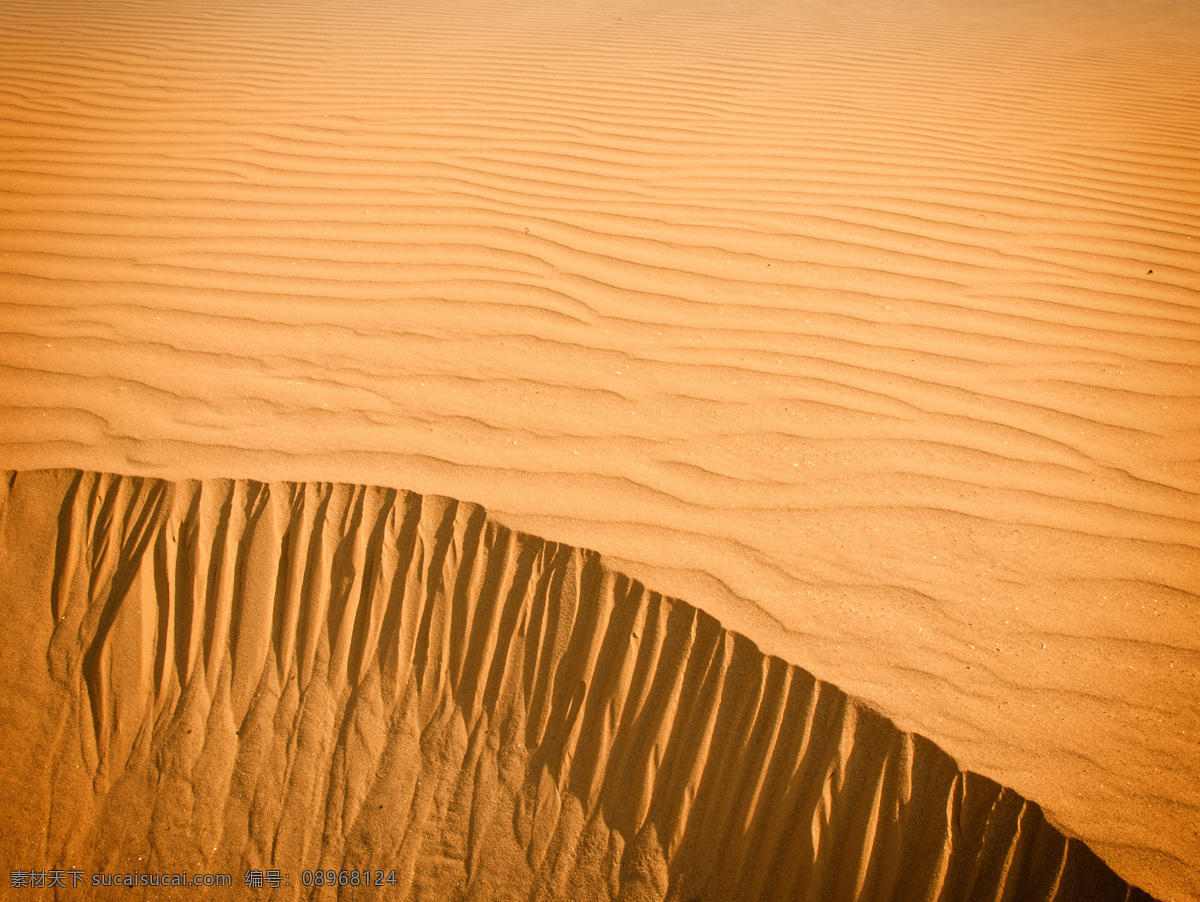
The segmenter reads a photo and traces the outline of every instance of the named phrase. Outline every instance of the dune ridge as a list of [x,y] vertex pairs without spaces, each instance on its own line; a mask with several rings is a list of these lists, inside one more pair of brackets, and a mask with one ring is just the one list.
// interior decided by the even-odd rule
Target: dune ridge
[[686,602],[668,598],[605,566],[599,555],[507,529],[472,504],[379,487],[221,480],[179,482],[61,470],[4,473],[0,484],[0,599],[6,622],[27,625],[32,668],[1,674],[0,698],[41,697],[41,718],[26,724],[28,759],[52,766],[5,772],[5,802],[35,808],[44,830],[5,835],[3,854],[107,871],[189,866],[191,871],[279,867],[293,879],[275,898],[333,897],[298,885],[300,868],[396,869],[399,881],[381,897],[503,899],[1145,900],[1077,839],[1063,836],[1032,801],[958,766],[948,754],[800,668],[773,657]]

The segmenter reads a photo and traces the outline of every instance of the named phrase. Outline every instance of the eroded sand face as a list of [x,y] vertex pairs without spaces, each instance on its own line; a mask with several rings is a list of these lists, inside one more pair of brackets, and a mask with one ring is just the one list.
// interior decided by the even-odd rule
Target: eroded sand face
[[[380,488],[222,481],[179,483],[69,471],[0,474],[1,602],[23,637],[20,674],[3,673],[6,702],[19,705],[24,741],[6,757],[8,813],[41,827],[5,845],[13,861],[64,861],[87,874],[176,871],[243,875],[254,868],[283,871],[277,898],[308,896],[299,867],[384,875],[384,895],[419,899],[964,899],[1150,900],[1118,878],[1082,842],[1066,839],[1033,803],[958,765],[928,740],[902,731],[831,685],[762,652],[703,613],[604,568],[598,555],[509,531],[472,505]],[[340,895],[373,899],[381,890],[359,886]]]
[[1130,879],[1166,899],[1200,898],[1197,500],[1200,82],[1191,54],[1200,26],[1184,5],[922,6],[523,5],[418,9],[380,5],[12,4],[3,6],[0,275],[0,463],[9,467],[72,466],[173,477],[236,476],[376,483],[481,502],[502,523],[604,554],[615,566],[857,697],[1041,806]]

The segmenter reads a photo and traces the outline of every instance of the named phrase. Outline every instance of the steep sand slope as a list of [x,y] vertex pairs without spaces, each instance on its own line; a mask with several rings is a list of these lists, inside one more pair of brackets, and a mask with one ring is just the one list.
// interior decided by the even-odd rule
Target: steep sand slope
[[[0,613],[22,636],[0,675],[0,702],[22,723],[21,740],[6,750],[3,788],[5,861],[111,872],[233,872],[275,867],[291,877],[274,898],[336,897],[302,887],[302,868],[396,871],[396,885],[343,890],[338,898],[625,900],[1150,900],[1124,884],[1079,841],[1065,839],[1033,804],[958,765],[935,746],[723,628],[713,618],[603,567],[597,555],[511,531],[487,520],[481,507],[381,488],[216,480],[183,484],[67,471],[0,473]],[[163,899],[160,889],[109,894]],[[180,899],[206,895],[189,887],[174,893]]]
[[641,583],[689,601],[762,648],[861,698],[978,771],[1035,800],[1129,878],[1167,900],[1200,899],[1200,309],[1200,69],[1195,65],[1200,9],[1195,3],[997,2],[595,3],[196,2],[9,0],[0,18],[0,467],[69,466],[170,477],[227,476],[381,484],[482,502],[505,525],[598,552]]

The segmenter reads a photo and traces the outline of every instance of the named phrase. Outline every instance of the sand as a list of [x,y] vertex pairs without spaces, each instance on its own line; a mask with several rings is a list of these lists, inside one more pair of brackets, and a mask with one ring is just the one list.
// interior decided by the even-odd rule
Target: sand
[[[153,805],[146,781],[178,780],[197,800],[173,812],[228,859],[269,848],[281,813],[232,828],[225,821],[266,788],[205,797],[190,766],[238,759],[237,735],[150,766],[136,749],[176,748],[168,729],[202,658],[212,687],[235,677],[236,646],[191,652],[170,680],[155,672],[163,632],[148,613],[174,611],[168,589],[144,578],[110,596],[133,607],[105,680],[126,681],[94,706],[88,626],[55,652],[52,535],[20,535],[26,520],[63,535],[64,477],[30,472],[50,467],[154,478],[173,515],[146,535],[169,534],[197,487],[298,483],[378,486],[483,505],[491,521],[539,547],[593,549],[664,610],[698,618],[813,689],[887,736],[873,762],[917,760],[917,736],[945,773],[992,781],[1129,882],[1166,901],[1200,898],[1200,73],[1194,62],[1200,11],[1186,3],[758,3],[465,4],[49,2],[0,7],[0,467],[20,472],[4,513],[5,620],[27,624],[0,683],[5,721],[52,739],[61,721],[24,689],[33,683],[93,712],[72,728],[134,763],[129,799]],[[34,763],[15,731],[5,745],[5,804],[31,806],[8,842],[54,861],[111,819],[111,857],[152,850],[150,824],[121,819],[123,801],[93,772],[91,821],[48,827],[51,787],[29,796]],[[288,822],[292,869],[392,839],[402,823]],[[673,722],[658,705],[694,703],[668,689],[614,771],[586,771],[598,787],[636,771]],[[684,831],[689,820],[672,801],[650,817],[645,788],[604,827],[633,844],[637,825]],[[517,757],[493,804],[523,796],[533,760]],[[752,880],[764,863],[735,844],[723,872]],[[317,665],[273,651],[279,687]],[[365,655],[328,676],[359,681],[377,666]],[[755,789],[738,789],[724,818],[756,810]],[[263,737],[248,753],[268,773],[277,762]],[[362,571],[317,557],[332,582]],[[330,689],[328,724],[352,710]],[[170,714],[137,740],[146,710]],[[342,814],[348,800],[294,801]],[[214,704],[225,729],[243,702]],[[161,558],[156,545],[133,556],[146,569]],[[579,810],[606,809],[590,784]],[[454,845],[446,867],[478,860]],[[218,560],[215,531],[196,550]],[[461,717],[482,724],[473,694]],[[521,711],[529,694],[496,694]],[[488,867],[516,867],[502,848]]]
[[[0,575],[2,609],[17,612],[27,660],[4,681],[24,688],[24,723],[49,725],[9,751],[8,795],[27,823],[46,826],[11,843],[14,862],[64,858],[84,873],[138,873],[183,863],[189,871],[233,873],[303,861],[310,867],[397,875],[388,892],[401,898],[663,899],[1143,899],[1082,844],[1052,827],[1036,804],[957,764],[924,737],[902,732],[875,711],[722,628],[714,618],[605,568],[598,555],[510,531],[475,506],[376,487],[219,481],[179,483],[67,471],[4,474],[0,546],[23,565]],[[374,886],[342,895],[373,896]]]

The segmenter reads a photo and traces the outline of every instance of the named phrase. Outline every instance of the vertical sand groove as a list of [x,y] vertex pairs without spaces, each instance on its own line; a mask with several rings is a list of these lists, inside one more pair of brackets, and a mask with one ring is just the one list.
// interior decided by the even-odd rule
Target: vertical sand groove
[[[959,766],[935,745],[720,626],[712,617],[603,567],[597,555],[508,530],[469,504],[364,486],[211,480],[178,483],[73,471],[6,473],[0,509],[0,583],[5,616],[37,625],[30,639],[42,664],[0,684],[0,695],[35,693],[56,701],[26,726],[62,778],[47,785],[18,772],[6,774],[5,799],[47,812],[40,856],[87,870],[214,869],[280,868],[293,876],[278,898],[333,897],[298,885],[302,868],[396,869],[399,884],[382,897],[503,899],[1144,900],[1080,842],[1063,836],[1031,801]],[[6,839],[5,856],[35,853]]]

